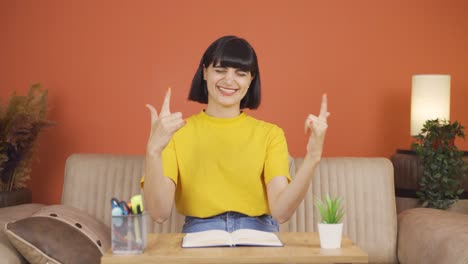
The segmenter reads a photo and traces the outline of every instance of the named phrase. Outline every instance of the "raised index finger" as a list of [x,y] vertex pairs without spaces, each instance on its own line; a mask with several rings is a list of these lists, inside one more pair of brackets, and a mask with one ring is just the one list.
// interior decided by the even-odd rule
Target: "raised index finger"
[[323,94],[322,99],[321,106],[320,110],[319,117],[326,118],[327,116],[327,95],[325,94]]
[[171,88],[169,87],[166,93],[163,103],[160,113],[160,115],[166,115],[170,114],[170,104],[171,92]]

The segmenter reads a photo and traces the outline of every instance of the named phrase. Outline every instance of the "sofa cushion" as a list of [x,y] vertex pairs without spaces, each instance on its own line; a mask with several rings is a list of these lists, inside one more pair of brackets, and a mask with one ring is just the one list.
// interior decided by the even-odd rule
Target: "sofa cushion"
[[11,242],[31,264],[38,263],[81,263],[100,263],[100,258],[105,251],[110,248],[110,230],[102,223],[98,221],[93,217],[77,209],[61,205],[50,206],[44,207],[30,217],[7,224],[5,228],[5,232]]
[[437,264],[441,263],[460,264],[468,263],[468,253],[467,249],[468,241],[468,215],[429,208],[416,208],[402,211],[398,216],[398,256],[400,263],[405,264],[409,263],[414,264]]
[[12,206],[0,208],[0,259],[2,263],[17,264],[22,264],[28,263],[17,250],[12,246],[4,232],[4,227],[7,223],[29,217],[34,213],[38,211],[40,208],[46,206],[41,204],[21,204],[23,205]]

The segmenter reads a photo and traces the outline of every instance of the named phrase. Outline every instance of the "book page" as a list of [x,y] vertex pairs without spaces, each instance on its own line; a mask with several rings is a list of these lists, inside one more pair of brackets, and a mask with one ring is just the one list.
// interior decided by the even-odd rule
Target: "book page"
[[237,245],[254,246],[283,246],[283,244],[275,233],[261,231],[250,229],[240,229],[231,233],[232,241],[233,239],[233,244]]
[[204,247],[227,246],[231,246],[232,244],[231,238],[229,233],[225,231],[221,230],[207,230],[209,231],[204,231],[191,233],[187,233],[184,237],[182,243],[182,248],[193,247]]

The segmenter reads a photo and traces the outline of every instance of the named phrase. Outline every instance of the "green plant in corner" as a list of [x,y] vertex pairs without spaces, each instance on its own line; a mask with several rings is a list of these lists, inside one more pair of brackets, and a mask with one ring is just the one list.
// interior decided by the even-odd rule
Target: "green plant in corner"
[[38,136],[42,129],[54,123],[46,120],[47,106],[47,91],[41,90],[40,84],[34,84],[30,89],[26,96],[20,96],[15,93],[9,98],[7,103],[4,107],[0,101],[0,191],[10,191],[26,187],[26,182],[30,177],[30,167]]
[[344,214],[344,211],[341,205],[342,203],[342,198],[340,197],[330,198],[331,197],[327,194],[325,197],[324,201],[322,201],[318,199],[316,200],[315,204],[319,211],[321,215],[323,222],[327,224],[339,224]]
[[463,159],[463,151],[459,151],[454,142],[457,137],[464,138],[464,127],[456,121],[452,123],[446,120],[435,119],[426,121],[420,133],[415,138],[417,142],[412,145],[420,159],[423,167],[423,175],[419,182],[419,189],[417,195],[423,207],[442,209],[447,209],[457,200],[464,190],[460,188],[460,184],[465,174],[467,167]]

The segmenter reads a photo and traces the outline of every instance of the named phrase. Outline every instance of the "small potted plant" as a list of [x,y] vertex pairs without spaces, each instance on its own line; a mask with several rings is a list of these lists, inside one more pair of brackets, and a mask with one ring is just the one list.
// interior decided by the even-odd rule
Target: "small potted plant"
[[42,129],[54,123],[46,119],[47,107],[47,91],[41,89],[39,84],[35,84],[30,88],[29,93],[25,96],[16,95],[16,92],[10,97],[4,107],[0,101],[0,207],[10,206],[21,203],[28,202],[31,198],[31,193],[26,187],[26,182],[29,178],[31,164],[38,136]]
[[344,214],[344,211],[342,207],[342,198],[338,197],[332,198],[327,194],[325,197],[324,201],[317,199],[315,204],[319,211],[321,216],[322,220],[318,225],[318,230],[321,248],[332,249],[340,248],[343,228],[343,224],[341,220]]
[[416,141],[413,146],[422,164],[423,170],[423,174],[419,182],[419,190],[417,194],[421,203],[422,207],[442,209],[447,209],[457,201],[464,190],[460,186],[467,168],[463,158],[463,151],[458,150],[454,143],[456,137],[464,138],[464,128],[460,123],[456,121],[452,123],[447,120],[434,119],[426,121],[420,133],[415,137]]

